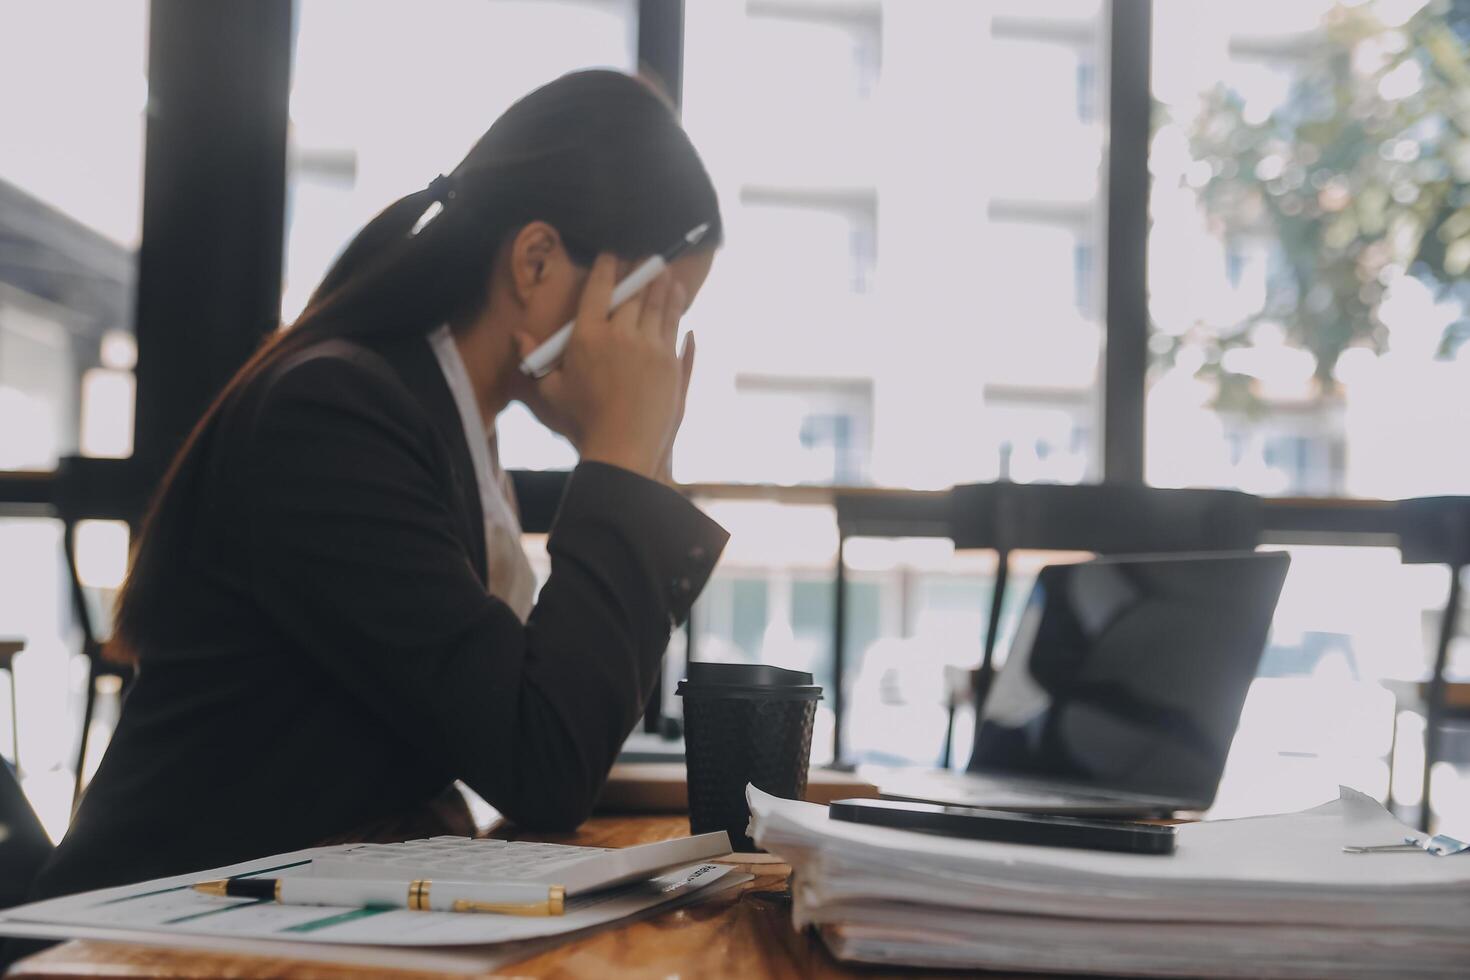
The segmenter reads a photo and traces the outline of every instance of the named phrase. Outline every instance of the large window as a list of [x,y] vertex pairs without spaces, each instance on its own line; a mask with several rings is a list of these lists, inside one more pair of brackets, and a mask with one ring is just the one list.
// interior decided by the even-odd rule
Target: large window
[[0,470],[51,469],[64,454],[128,456],[132,445],[132,303],[136,250],[140,235],[147,10],[144,0],[99,4],[18,0],[0,6],[0,90],[6,94],[0,101],[0,420]]
[[[925,489],[983,480],[1078,483],[1102,478],[1104,306],[1131,271],[1107,253],[1104,164],[1111,112],[1150,95],[1150,136],[1115,148],[1149,160],[1149,199],[1112,201],[1128,218],[1148,213],[1148,362],[1109,365],[1109,378],[1147,391],[1143,426],[1109,428],[1123,466],[1141,441],[1148,483],[1237,487],[1264,495],[1396,497],[1470,492],[1470,352],[1470,164],[1462,126],[1470,16],[1462,0],[1244,0],[1227,4],[1080,0],[688,0],[684,10],[683,120],[719,186],[728,241],[689,320],[701,354],[674,471],[685,483],[786,485],[787,489],[705,487],[734,540],[693,618],[696,656],[807,667],[845,694],[844,742],[852,759],[932,764],[943,750],[951,676],[977,664],[996,567],[992,554],[959,554],[934,540],[850,540],[846,673],[835,677],[832,620],[836,530],[821,486],[859,484]],[[146,0],[9,0],[0,11],[0,503],[30,503],[45,475],[69,454],[127,457],[133,448],[133,279],[139,227],[148,7]],[[289,324],[340,248],[383,206],[448,171],[511,100],[570,69],[637,66],[640,13],[667,18],[675,6],[627,0],[296,0],[282,314]],[[1389,542],[1342,535],[1294,552],[1295,562],[1231,764],[1225,810],[1297,804],[1337,779],[1382,793],[1392,789],[1400,802],[1416,801],[1421,687],[1448,580],[1441,568],[1403,566]],[[24,784],[52,828],[65,824],[83,669],[60,522],[7,508],[0,522],[0,636],[27,640],[18,668]],[[80,585],[102,608],[120,580],[129,539],[123,524],[85,521],[75,529]],[[515,406],[498,422],[502,458],[511,467],[565,468],[574,452]],[[1037,565],[1068,556],[1014,555],[998,658]],[[1434,777],[1441,808],[1470,800],[1458,735]],[[1151,93],[1130,82],[1114,52],[1141,52],[1151,7]],[[240,43],[277,56],[286,24]],[[7,682],[0,673],[0,754],[10,756]],[[830,698],[819,710],[818,757],[835,734]],[[965,761],[971,719],[959,708],[953,761]],[[1463,636],[1450,647],[1450,675],[1470,676]],[[223,351],[234,324],[209,322]],[[1125,340],[1139,324],[1110,325]]]
[[777,0],[703,0],[686,5],[684,118],[719,187],[727,221],[727,244],[687,325],[698,335],[701,354],[675,471],[683,481],[867,483],[922,488],[993,478],[1074,482],[1097,476],[1096,395],[1101,344],[1099,167],[1104,131],[1099,115],[1099,3],[912,3],[852,0],[812,3]]
[[1265,494],[1390,497],[1470,492],[1470,456],[1453,445],[1470,424],[1470,323],[1465,304],[1470,297],[1470,221],[1465,144],[1458,118],[1470,90],[1464,71],[1470,22],[1461,4],[1435,2],[1349,3],[1309,0],[1285,5],[1254,0],[1227,4],[1155,4],[1152,232],[1149,247],[1152,336],[1147,442],[1148,479],[1159,485],[1224,485]]
[[[1411,806],[1419,804],[1424,718],[1416,704],[1418,681],[1423,677],[1437,627],[1437,610],[1444,605],[1448,577],[1442,567],[1402,565],[1395,548],[1315,546],[1291,548],[1292,565],[1273,623],[1269,643],[1245,705],[1217,808],[1221,816],[1305,807],[1332,797],[1341,783],[1387,799],[1391,770],[1395,802]],[[1436,791],[1436,807],[1443,811],[1445,791]],[[1452,771],[1446,778],[1460,786]]]
[[[1100,476],[1097,413],[1103,257],[1099,170],[1103,146],[1100,3],[946,3],[703,0],[686,5],[684,119],[719,188],[727,226],[727,242],[686,325],[698,336],[700,358],[676,461],[676,477],[688,482],[887,485],[923,489],[987,479],[1075,482]],[[935,765],[945,744],[947,675],[977,662],[995,569],[993,554],[957,555],[945,542],[864,540],[850,545],[843,751],[852,760]],[[756,660],[809,670],[832,692],[835,528],[828,508],[715,502],[711,511],[735,533],[730,548],[695,614],[695,651],[701,659]],[[830,697],[819,706],[813,758],[830,755],[834,721]],[[955,759],[968,759],[967,728]],[[1025,569],[1012,598],[1024,599]]]
[[[1397,497],[1470,492],[1470,457],[1455,445],[1470,425],[1470,350],[1466,350],[1470,220],[1464,145],[1457,118],[1470,91],[1463,72],[1470,33],[1462,4],[1421,1],[1358,3],[1311,0],[1285,5],[1256,1],[1208,5],[1154,4],[1151,232],[1148,250],[1151,326],[1146,439],[1147,478],[1158,486],[1232,486],[1263,495]],[[1424,721],[1418,684],[1428,671],[1449,582],[1443,568],[1403,566],[1390,548],[1298,548],[1267,654],[1246,710],[1227,782],[1236,800],[1292,805],[1319,797],[1339,781],[1387,795],[1391,747],[1397,746],[1392,795],[1399,803],[1419,804]],[[1436,810],[1463,804],[1470,783],[1447,761],[1435,773]],[[1465,677],[1462,657],[1452,657],[1450,677]],[[1451,739],[1449,756],[1464,758]]]
[[[51,471],[67,455],[127,458],[133,450],[134,369],[133,300],[137,250],[140,238],[148,10],[145,0],[92,3],[16,0],[0,5],[0,236],[0,471]],[[86,666],[73,609],[60,522],[51,519],[2,517],[0,521],[0,639],[20,640],[26,648],[0,677],[0,754],[17,765],[26,791],[53,837],[59,837],[69,817]],[[87,575],[88,596],[105,599],[120,580],[127,552],[127,526],[83,524],[77,535],[77,555]],[[19,706],[19,747],[11,743],[11,683]],[[116,704],[104,696],[103,718]]]

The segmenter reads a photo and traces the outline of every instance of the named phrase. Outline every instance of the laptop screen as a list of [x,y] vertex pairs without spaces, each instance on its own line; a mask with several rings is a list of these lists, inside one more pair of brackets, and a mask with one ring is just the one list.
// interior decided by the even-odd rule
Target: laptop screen
[[1038,576],[1010,650],[982,708],[969,770],[1061,779],[1085,788],[1146,793],[1206,806],[1213,800],[1248,689],[1260,660],[1289,559],[1284,553],[1230,553],[1205,556],[1114,558],[1044,568]]

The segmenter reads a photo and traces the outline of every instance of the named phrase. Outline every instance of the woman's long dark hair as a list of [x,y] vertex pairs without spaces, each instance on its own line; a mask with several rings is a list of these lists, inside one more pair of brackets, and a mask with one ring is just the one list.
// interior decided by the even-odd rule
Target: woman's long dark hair
[[[159,486],[134,549],[130,572],[118,596],[110,655],[120,659],[140,658],[168,615],[159,575],[187,555],[189,499],[196,491],[206,437],[223,408],[283,358],[327,339],[365,340],[426,333],[441,324],[473,316],[484,306],[496,251],[511,234],[531,221],[542,220],[557,229],[572,260],[586,266],[602,250],[633,260],[661,251],[699,223],[711,222],[705,248],[721,241],[721,222],[713,183],[671,108],[646,82],[612,71],[584,71],[561,77],[517,101],[490,127],[443,184],[410,193],[387,207],[359,232],[334,263],[291,328],[270,338],[230,381],[190,434]],[[413,231],[446,188],[452,189],[439,214]]]

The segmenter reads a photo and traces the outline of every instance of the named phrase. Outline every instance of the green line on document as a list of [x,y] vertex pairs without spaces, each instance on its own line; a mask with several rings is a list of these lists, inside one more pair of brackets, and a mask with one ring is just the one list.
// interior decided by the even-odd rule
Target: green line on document
[[100,902],[96,907],[111,905],[173,892],[185,890],[191,887],[190,885],[180,885],[137,894],[126,895]]
[[219,914],[252,907],[263,904],[272,904],[272,899],[261,899],[253,901],[233,904],[187,915],[164,921],[163,925],[172,925],[184,923]]
[[393,906],[369,906],[307,922],[288,927],[280,931],[290,933],[307,933],[394,910]]

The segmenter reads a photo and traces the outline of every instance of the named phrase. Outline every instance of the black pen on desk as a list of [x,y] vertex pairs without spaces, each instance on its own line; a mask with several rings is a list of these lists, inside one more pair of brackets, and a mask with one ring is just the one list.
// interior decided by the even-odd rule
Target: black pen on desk
[[194,890],[215,896],[245,898],[289,904],[352,907],[392,907],[423,911],[475,912],[531,916],[555,916],[564,914],[565,890],[562,886],[521,883],[491,884],[420,879],[407,880],[331,879],[303,875],[276,879],[245,877],[203,882],[192,886]]

